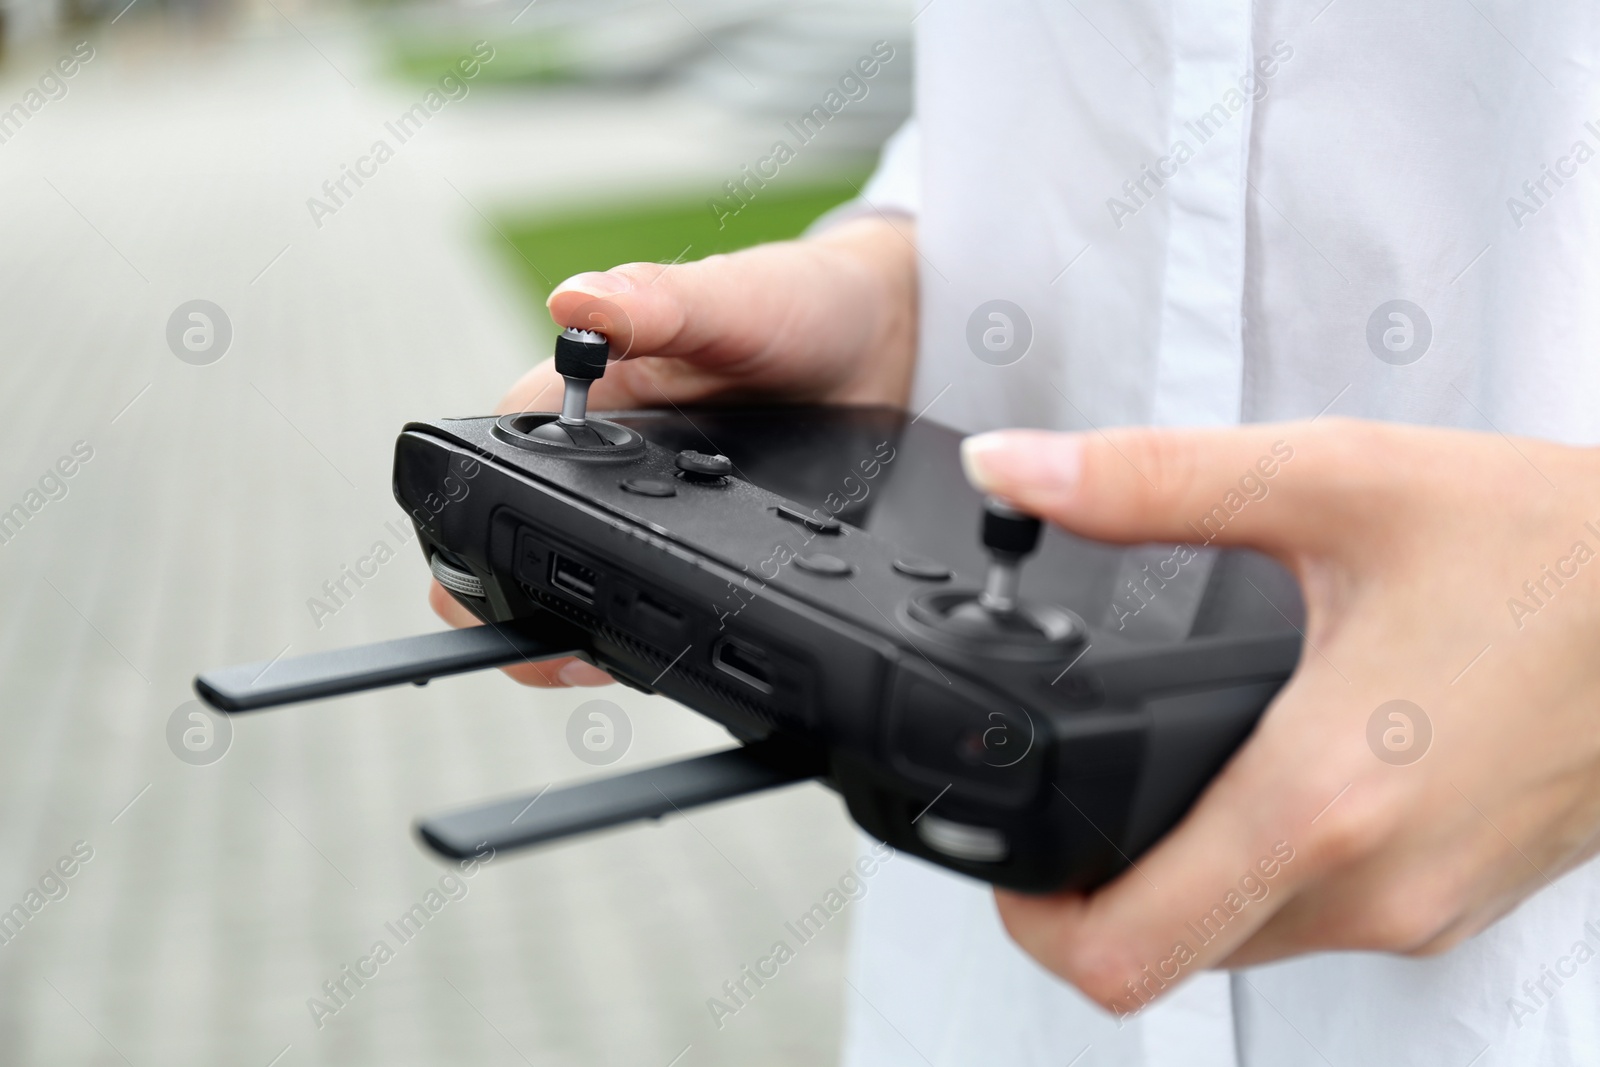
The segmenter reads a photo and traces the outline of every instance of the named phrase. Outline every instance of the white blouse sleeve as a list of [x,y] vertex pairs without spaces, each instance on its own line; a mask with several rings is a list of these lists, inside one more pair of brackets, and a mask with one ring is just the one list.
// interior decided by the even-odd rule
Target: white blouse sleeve
[[820,217],[807,228],[807,235],[813,235],[853,219],[880,214],[910,216],[918,216],[921,199],[921,174],[918,130],[916,120],[912,116],[885,143],[878,166],[863,188],[860,196],[837,206]]

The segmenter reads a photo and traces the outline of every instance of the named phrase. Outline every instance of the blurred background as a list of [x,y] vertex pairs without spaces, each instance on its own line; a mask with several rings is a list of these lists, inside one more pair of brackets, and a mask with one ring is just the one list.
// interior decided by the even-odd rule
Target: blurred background
[[[680,261],[792,234],[851,195],[910,106],[910,8],[900,0],[586,0],[334,4],[281,0],[6,0],[0,3],[0,1035],[2,1064],[637,1064],[832,1063],[843,1016],[848,909],[733,1016],[715,1019],[707,1005],[848,870],[859,844],[837,797],[810,785],[492,863],[455,882],[409,836],[414,814],[517,791],[725,746],[722,731],[678,706],[619,688],[536,692],[485,674],[233,720],[231,734],[187,704],[196,670],[433,630],[424,569],[387,486],[393,436],[408,418],[486,413],[512,380],[551,350],[543,297],[565,275],[629,260]],[[825,124],[798,125],[875,46],[893,55]],[[783,140],[794,152],[775,177],[735,201],[728,190]],[[598,755],[572,740],[597,711],[632,738]],[[393,955],[359,986],[343,977],[382,940]],[[420,902],[431,918],[403,942],[388,926]],[[341,576],[384,557],[358,586]]]

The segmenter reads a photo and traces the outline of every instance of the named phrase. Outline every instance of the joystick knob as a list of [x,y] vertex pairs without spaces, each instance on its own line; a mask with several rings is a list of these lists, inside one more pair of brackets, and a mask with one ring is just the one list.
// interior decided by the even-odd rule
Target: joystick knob
[[1039,519],[1025,514],[991,496],[986,501],[981,527],[981,540],[990,557],[984,588],[979,597],[979,605],[992,614],[1007,615],[1017,610],[1021,567],[1024,557],[1036,550],[1040,537],[1042,525]]
[[979,654],[1004,659],[1058,661],[1085,638],[1087,630],[1082,620],[1069,609],[1020,599],[1019,592],[1022,561],[1039,548],[1043,523],[993,496],[985,501],[979,537],[989,557],[985,583],[981,590],[955,588],[921,594],[908,601],[904,611],[913,626],[939,640]]
[[604,376],[609,354],[609,344],[605,336],[596,332],[568,326],[557,339],[555,347],[555,364],[557,372],[566,382],[559,421],[567,426],[581,427],[587,424],[586,410],[589,389],[592,382]]
[[561,412],[520,412],[502,417],[496,424],[496,435],[516,447],[588,461],[607,462],[629,458],[645,451],[644,439],[638,432],[613,421],[587,417],[589,387],[606,373],[610,346],[605,334],[568,326],[556,339],[554,358],[556,370],[565,383]]

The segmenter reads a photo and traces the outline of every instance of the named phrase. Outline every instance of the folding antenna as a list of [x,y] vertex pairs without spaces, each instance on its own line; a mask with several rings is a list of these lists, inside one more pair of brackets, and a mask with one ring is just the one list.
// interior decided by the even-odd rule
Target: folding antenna
[[638,820],[652,818],[821,776],[828,771],[823,754],[790,739],[773,738],[720,752],[560,788],[550,788],[484,805],[419,819],[415,827],[422,840],[435,851],[454,860],[469,857],[488,847],[498,852],[528,847]]
[[549,612],[508,624],[494,624],[397,639],[374,644],[216,669],[196,676],[195,691],[209,705],[225,712],[244,712],[408,683],[423,684],[436,677],[581,653],[588,648],[588,639],[580,630]]
[[[421,819],[416,829],[427,846],[450,858],[466,858],[489,846],[497,851],[514,850],[643,819],[652,818],[825,775],[829,767],[822,752],[799,740],[775,737],[736,748],[636,771]],[[223,668],[202,673],[194,681],[196,691],[209,705],[232,714],[414,682],[418,685],[440,676],[584,653],[589,640],[582,631],[551,613],[541,613],[510,624],[494,624],[398,639],[370,645]]]

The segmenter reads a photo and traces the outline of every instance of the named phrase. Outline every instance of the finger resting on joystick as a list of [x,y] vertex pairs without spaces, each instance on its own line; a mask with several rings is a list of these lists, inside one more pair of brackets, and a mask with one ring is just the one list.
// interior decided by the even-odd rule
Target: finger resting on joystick
[[[610,345],[610,357],[613,361],[625,359],[634,352],[636,333],[633,316],[615,301],[577,291],[563,290],[558,287],[547,302],[553,320],[560,327],[598,332],[605,336]],[[626,302],[637,302],[639,295],[630,293],[619,298]]]

